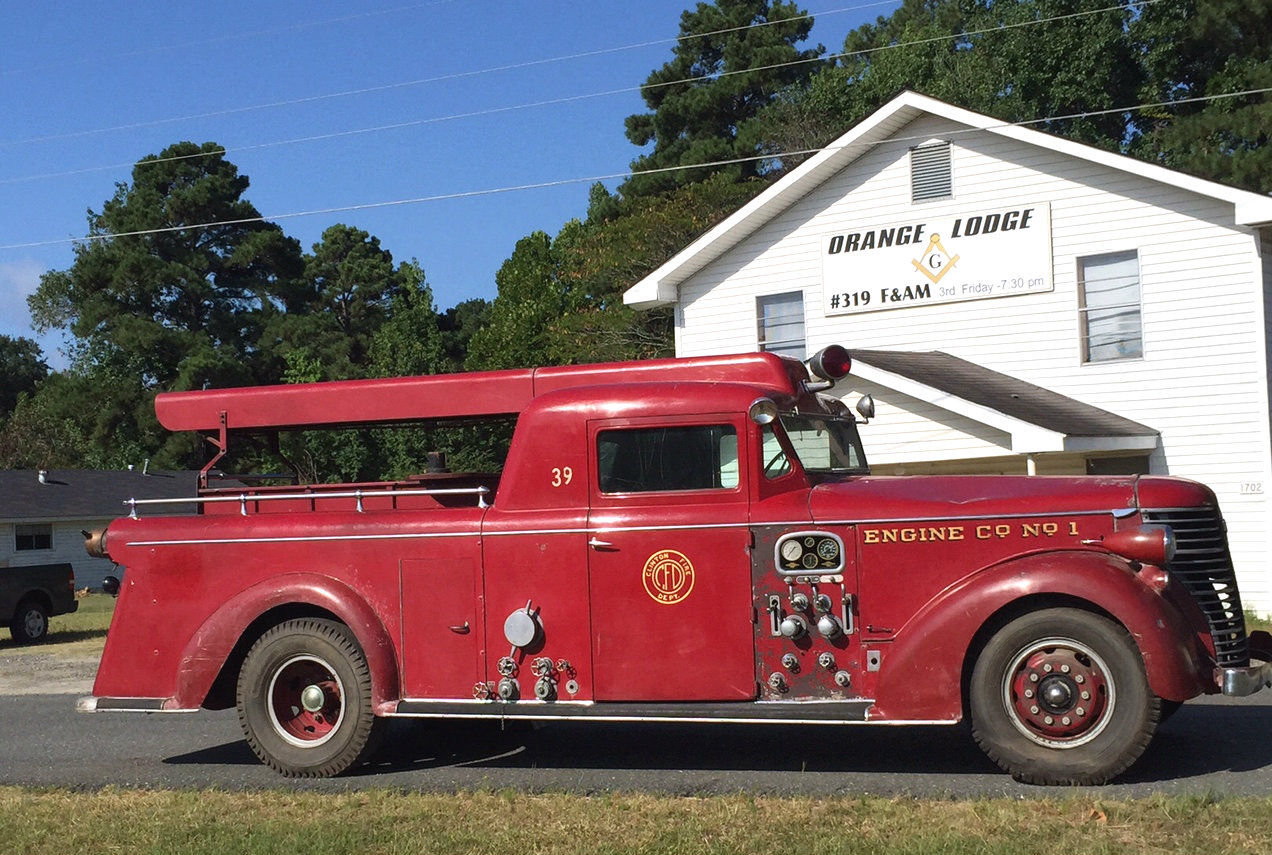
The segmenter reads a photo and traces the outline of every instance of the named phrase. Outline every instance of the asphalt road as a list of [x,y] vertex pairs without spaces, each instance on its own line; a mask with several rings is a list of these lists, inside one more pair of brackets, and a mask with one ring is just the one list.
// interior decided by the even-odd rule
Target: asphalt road
[[[440,725],[397,720],[377,761],[353,775],[326,781],[289,781],[260,765],[242,740],[235,712],[159,715],[107,713],[77,714],[72,695],[0,696],[0,783],[90,789],[104,787],[336,790],[383,787],[435,791],[483,787],[581,792],[634,791],[680,794],[742,793],[771,794],[906,794],[955,797],[1032,796],[1073,791],[1016,784],[983,757],[963,727],[798,727],[794,726],[553,724],[501,733],[496,723]],[[1272,691],[1243,700],[1205,699],[1189,703],[1165,725],[1143,758],[1120,782],[1097,790],[1110,798],[1165,793],[1272,795]]]

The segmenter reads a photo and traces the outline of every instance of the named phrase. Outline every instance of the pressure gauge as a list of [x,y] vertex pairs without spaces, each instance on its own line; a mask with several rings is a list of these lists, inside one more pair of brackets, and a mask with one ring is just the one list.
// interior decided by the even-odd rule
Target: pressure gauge
[[830,538],[825,538],[818,543],[817,550],[817,554],[822,560],[829,563],[833,563],[837,562],[840,552],[839,544],[834,540]]
[[781,547],[781,554],[783,559],[790,562],[799,562],[803,551],[800,542],[794,539],[790,539],[783,543]]

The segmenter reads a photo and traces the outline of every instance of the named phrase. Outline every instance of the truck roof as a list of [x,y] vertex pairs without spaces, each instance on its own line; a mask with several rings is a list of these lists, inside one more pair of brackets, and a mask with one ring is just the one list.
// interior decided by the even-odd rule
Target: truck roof
[[808,373],[796,359],[769,353],[740,354],[408,377],[233,388],[159,394],[155,406],[159,421],[168,430],[258,430],[376,424],[515,415],[541,394],[569,388],[645,382],[742,383],[771,389],[780,394],[797,396]]

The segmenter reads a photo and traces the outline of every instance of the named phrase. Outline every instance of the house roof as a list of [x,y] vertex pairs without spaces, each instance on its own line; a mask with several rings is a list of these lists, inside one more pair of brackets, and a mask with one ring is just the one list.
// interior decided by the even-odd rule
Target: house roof
[[1012,450],[1023,453],[1050,451],[1104,451],[1151,450],[1157,446],[1158,431],[1125,417],[942,352],[853,350],[852,375],[873,382],[1000,429],[1012,435]]
[[679,285],[784,211],[795,202],[911,122],[925,114],[936,115],[976,130],[1049,149],[1080,159],[1230,203],[1234,206],[1234,222],[1241,227],[1272,224],[1272,198],[1204,179],[973,112],[908,90],[890,101],[792,171],[626,291],[623,302],[639,309],[676,302]]
[[[131,498],[182,498],[195,496],[198,471],[143,472],[136,470],[47,470],[42,484],[37,470],[0,470],[0,521],[20,522],[112,519],[126,514],[125,501]],[[172,506],[169,514],[195,513],[192,505]]]

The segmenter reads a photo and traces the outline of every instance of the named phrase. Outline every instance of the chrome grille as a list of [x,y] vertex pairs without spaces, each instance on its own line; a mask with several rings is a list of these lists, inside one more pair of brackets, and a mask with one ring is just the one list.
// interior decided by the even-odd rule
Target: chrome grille
[[1141,511],[1145,522],[1169,525],[1174,533],[1177,544],[1175,556],[1167,568],[1172,576],[1186,586],[1205,614],[1215,646],[1217,663],[1220,667],[1236,667],[1248,665],[1248,645],[1241,602],[1226,538],[1224,523],[1217,509],[1200,507],[1188,509],[1158,509]]

